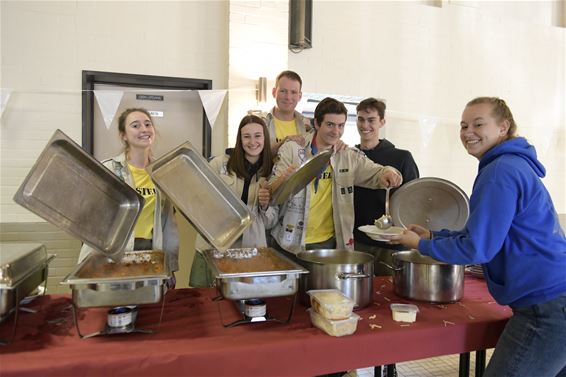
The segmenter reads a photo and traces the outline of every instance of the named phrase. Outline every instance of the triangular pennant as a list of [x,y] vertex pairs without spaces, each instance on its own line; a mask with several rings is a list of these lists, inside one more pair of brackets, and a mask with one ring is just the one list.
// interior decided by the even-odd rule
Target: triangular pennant
[[209,121],[211,128],[213,128],[217,117],[222,106],[227,90],[198,90],[199,95]]
[[1,101],[0,106],[0,117],[2,116],[3,112],[7,106],[7,104],[10,98],[12,91],[12,89],[6,88],[0,88],[0,97]]
[[110,129],[114,117],[122,99],[124,92],[115,90],[93,90],[98,103],[107,129]]
[[419,126],[421,134],[422,139],[425,147],[428,145],[432,137],[432,135],[437,125],[437,118],[432,117],[421,116],[423,117],[419,117]]

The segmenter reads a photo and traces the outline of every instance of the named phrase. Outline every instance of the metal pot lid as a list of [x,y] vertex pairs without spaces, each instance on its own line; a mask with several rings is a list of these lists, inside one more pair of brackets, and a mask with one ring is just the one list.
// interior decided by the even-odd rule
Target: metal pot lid
[[273,191],[271,198],[271,204],[279,205],[284,203],[288,198],[296,194],[304,188],[318,175],[325,169],[332,155],[331,150],[326,150],[320,152],[305,162],[294,172],[278,187]]
[[354,251],[343,249],[317,249],[315,250],[308,250],[300,252],[297,256],[300,260],[307,262],[326,265],[335,264],[364,264],[369,262],[373,262],[373,256],[367,253]]
[[469,200],[465,192],[453,183],[440,178],[426,177],[411,181],[400,187],[391,197],[391,207],[390,211],[395,225],[405,227],[411,224],[417,224],[432,230],[448,229],[453,230],[461,230],[465,225],[469,215]]

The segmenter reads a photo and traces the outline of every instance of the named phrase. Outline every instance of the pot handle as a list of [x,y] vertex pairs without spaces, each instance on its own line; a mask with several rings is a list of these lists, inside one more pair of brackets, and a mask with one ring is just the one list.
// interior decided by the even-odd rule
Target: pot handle
[[348,279],[367,278],[372,276],[367,274],[361,273],[355,273],[343,272],[339,272],[341,273],[337,273],[336,276],[339,279],[344,280]]
[[390,265],[382,261],[379,262],[384,265],[390,269],[396,271],[400,271],[404,269],[403,267],[399,267],[397,268]]

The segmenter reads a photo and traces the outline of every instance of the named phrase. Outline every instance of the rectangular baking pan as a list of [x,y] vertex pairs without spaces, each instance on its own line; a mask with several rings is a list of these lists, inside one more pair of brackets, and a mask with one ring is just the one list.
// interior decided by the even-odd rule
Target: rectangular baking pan
[[[94,307],[150,304],[160,302],[166,291],[165,283],[171,275],[167,261],[168,254],[157,250],[145,250],[143,251],[126,251],[121,261],[115,262],[101,254],[92,253],[73,270],[60,284],[69,285],[72,290],[72,299],[77,307]],[[146,260],[151,260],[159,267],[157,272],[148,271],[143,273],[135,272],[134,268],[129,268],[128,264],[139,262]],[[122,276],[105,276],[103,272],[108,269],[104,266],[109,264],[118,264],[126,275]],[[94,276],[90,271],[97,272]]]
[[190,143],[186,142],[165,155],[151,164],[147,168],[156,186],[169,197],[176,207],[208,242],[217,249],[222,250],[229,248],[252,222],[254,218],[247,206],[235,195],[208,163]]
[[48,273],[48,263],[55,257],[54,255],[48,256],[44,245],[40,244],[18,243],[0,243],[0,323],[8,317],[17,304],[16,300],[21,300],[27,296],[41,284],[46,281]]
[[144,204],[144,198],[85,151],[61,131],[57,130],[41,154],[14,196],[14,201],[51,223],[64,230],[96,249],[116,259],[121,256]]
[[[218,290],[223,297],[227,299],[238,300],[254,298],[262,298],[294,295],[298,290],[300,274],[309,273],[306,269],[282,255],[282,254],[271,248],[259,248],[260,253],[264,253],[274,259],[279,267],[273,268],[267,267],[246,271],[232,272],[224,270],[220,265],[218,255],[216,250],[207,250],[203,251],[204,258],[216,279],[216,285]],[[233,261],[238,264],[238,259]]]

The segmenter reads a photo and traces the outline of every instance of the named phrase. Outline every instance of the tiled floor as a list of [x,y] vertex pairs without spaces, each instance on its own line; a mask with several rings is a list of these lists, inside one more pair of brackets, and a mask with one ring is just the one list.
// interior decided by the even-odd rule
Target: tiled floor
[[[438,357],[402,363],[397,364],[397,369],[398,377],[451,377],[458,376],[459,360],[459,355],[447,355],[449,356]],[[374,377],[374,368],[365,368],[350,372],[346,375],[349,377]],[[475,364],[475,353],[471,353],[470,362],[470,375],[474,376]],[[493,349],[491,349],[486,351],[486,364],[493,352]]]

